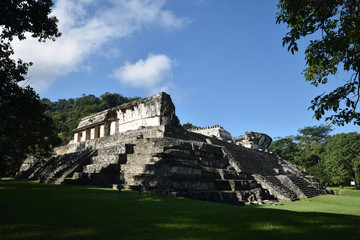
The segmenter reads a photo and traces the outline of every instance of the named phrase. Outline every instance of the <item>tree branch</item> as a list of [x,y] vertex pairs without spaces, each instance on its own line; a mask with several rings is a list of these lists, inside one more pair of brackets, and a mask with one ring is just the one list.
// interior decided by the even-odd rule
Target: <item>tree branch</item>
[[357,76],[355,76],[355,80],[358,76],[357,90],[357,98],[354,105],[354,112],[355,114],[356,110],[358,104],[360,100],[360,75],[358,71],[356,74]]

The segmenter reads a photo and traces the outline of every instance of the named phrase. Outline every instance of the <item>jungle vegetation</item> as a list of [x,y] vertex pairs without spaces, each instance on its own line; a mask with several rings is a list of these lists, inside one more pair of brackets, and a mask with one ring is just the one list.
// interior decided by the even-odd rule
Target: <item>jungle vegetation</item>
[[323,182],[331,185],[338,184],[343,184],[347,185],[353,180],[358,186],[360,174],[360,134],[356,132],[338,134],[331,136],[330,133],[332,130],[331,126],[321,125],[317,126],[309,126],[298,130],[298,135],[294,136],[289,136],[281,138],[275,138],[269,149],[271,151],[288,160],[299,167],[303,170],[315,176]]

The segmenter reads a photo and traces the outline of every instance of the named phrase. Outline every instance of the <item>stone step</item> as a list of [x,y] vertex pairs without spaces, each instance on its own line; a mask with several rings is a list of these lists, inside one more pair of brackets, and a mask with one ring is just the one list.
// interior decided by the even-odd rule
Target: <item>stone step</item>
[[174,159],[188,161],[196,163],[203,166],[215,168],[220,168],[225,169],[227,168],[229,164],[227,159],[222,158],[216,159],[211,159],[213,158],[194,156],[188,155],[182,154],[184,155],[176,155],[176,152],[172,152],[170,153],[165,153],[158,156],[159,158],[166,159]]
[[108,147],[100,148],[98,151],[98,156],[105,155],[114,155],[123,154],[127,153],[127,149],[129,153],[129,148],[128,144],[119,144],[117,145]]
[[93,164],[114,164],[118,163],[119,159],[119,154],[98,154],[98,156],[94,156],[92,159]]
[[84,152],[79,152],[61,155],[53,159],[51,159],[47,162],[39,176],[41,182],[52,183],[56,182],[58,178],[62,178],[67,177],[62,175],[67,175],[69,171],[73,169],[79,165],[84,163],[84,160],[88,161],[88,159],[93,153],[94,155],[94,151],[88,152],[90,151],[82,151]]
[[323,194],[321,190],[316,189],[311,183],[304,179],[296,176],[289,176],[290,180],[299,188],[304,195],[308,198],[316,196]]
[[234,191],[239,190],[248,190],[259,187],[256,181],[254,180],[216,180],[215,185],[215,189],[218,190],[230,190]]
[[280,181],[276,176],[263,176],[255,174],[253,175],[257,182],[261,184],[262,188],[266,189],[273,195],[280,200],[290,200],[292,201],[298,199],[297,194],[293,191],[288,188],[283,184]]
[[137,164],[155,164],[157,159],[155,159],[151,156],[153,155],[145,154],[133,153],[135,154],[129,154],[125,157],[127,157],[127,163],[128,165]]

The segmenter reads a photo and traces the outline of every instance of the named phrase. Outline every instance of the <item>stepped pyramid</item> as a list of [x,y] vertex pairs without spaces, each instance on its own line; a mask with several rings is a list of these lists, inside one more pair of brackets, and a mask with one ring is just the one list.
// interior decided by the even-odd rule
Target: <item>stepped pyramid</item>
[[74,139],[67,145],[56,148],[54,156],[48,159],[40,160],[29,159],[25,161],[18,176],[39,180],[46,183],[67,184],[95,184],[105,186],[111,186],[118,183],[123,183],[125,188],[134,189],[142,188],[159,194],[175,196],[182,196],[212,201],[240,204],[249,201],[261,202],[266,199],[295,200],[301,197],[312,197],[324,193],[317,188],[306,174],[287,161],[267,151],[272,139],[265,134],[251,132],[247,132],[244,137],[232,138],[231,134],[218,125],[189,131],[184,130],[180,125],[170,95],[162,92],[153,96],[103,111],[94,115],[82,119],[74,132]]

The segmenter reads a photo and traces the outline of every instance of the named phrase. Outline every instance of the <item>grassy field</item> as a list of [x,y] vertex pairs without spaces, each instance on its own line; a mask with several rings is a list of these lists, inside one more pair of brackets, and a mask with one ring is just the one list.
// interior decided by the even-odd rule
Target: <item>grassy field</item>
[[114,190],[84,186],[68,186],[48,185],[31,182],[0,180],[0,239],[53,239],[171,239],[175,240],[186,239],[294,239],[360,239],[360,191],[345,189],[335,196],[328,195],[294,202],[287,202],[280,206],[263,205],[259,206],[252,205],[243,207],[197,201],[188,199],[161,197],[144,194],[140,195],[136,192],[126,191],[119,194]]

